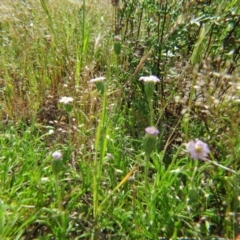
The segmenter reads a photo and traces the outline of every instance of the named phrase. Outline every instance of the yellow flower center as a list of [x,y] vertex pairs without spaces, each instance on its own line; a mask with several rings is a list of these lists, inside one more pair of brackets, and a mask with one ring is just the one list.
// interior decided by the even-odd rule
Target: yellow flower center
[[195,150],[197,153],[201,153],[202,152],[202,148],[196,144],[195,146]]

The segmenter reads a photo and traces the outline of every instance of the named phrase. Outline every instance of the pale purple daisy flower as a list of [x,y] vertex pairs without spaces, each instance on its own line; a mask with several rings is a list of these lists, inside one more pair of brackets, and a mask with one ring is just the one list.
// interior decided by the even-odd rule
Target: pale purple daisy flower
[[139,81],[143,81],[144,86],[144,90],[148,101],[151,101],[152,100],[155,88],[155,84],[158,82],[160,82],[160,79],[157,77],[153,75],[149,75],[151,76],[143,76],[139,78]]
[[93,83],[95,83],[96,87],[99,92],[99,93],[103,94],[105,91],[105,89],[104,82],[106,78],[104,77],[99,77],[92,79],[88,82]]
[[56,151],[52,153],[52,157],[56,160],[60,160],[62,157],[62,153],[60,151]]
[[91,83],[102,82],[107,78],[103,77],[98,77],[93,79],[92,78],[89,82]]
[[121,51],[121,37],[119,36],[115,36],[114,39],[114,51],[117,56],[120,55]]
[[121,40],[121,37],[119,36],[114,36],[114,40],[118,42],[122,41]]
[[149,157],[150,155],[155,149],[156,148],[157,136],[159,134],[159,130],[154,126],[150,126],[145,129],[145,134],[146,132],[143,142],[143,148],[146,155],[147,156]]
[[160,79],[157,77],[153,75],[149,75],[151,76],[143,76],[139,78],[139,81],[147,82],[151,82],[155,83],[160,82]]
[[74,98],[70,97],[64,97],[66,96],[60,98],[59,103],[61,103],[65,105],[66,105],[73,102]]
[[194,139],[196,140],[191,140],[187,145],[187,151],[193,159],[198,160],[198,159],[203,160],[205,160],[208,155],[208,154],[210,151],[208,145],[202,141],[198,139]]
[[149,127],[148,126],[145,130],[145,133],[150,135],[157,136],[159,133],[158,129],[156,127],[152,126]]
[[62,157],[62,153],[60,151],[56,151],[52,153],[53,160],[52,161],[52,170],[55,175],[58,176],[60,172],[61,171],[63,166]]

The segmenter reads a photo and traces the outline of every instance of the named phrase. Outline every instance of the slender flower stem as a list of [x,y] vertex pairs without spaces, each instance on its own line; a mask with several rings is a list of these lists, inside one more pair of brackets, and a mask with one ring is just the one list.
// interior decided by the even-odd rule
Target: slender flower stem
[[145,194],[147,197],[148,193],[148,179],[149,165],[150,156],[147,154],[145,156],[145,171],[144,173],[145,177],[144,175],[145,185]]
[[149,101],[150,118],[150,126],[153,126],[153,116],[154,114],[153,111],[154,113],[153,108],[153,102],[151,98]]
[[146,196],[148,192],[148,180],[149,162],[151,153],[155,150],[156,146],[157,136],[159,133],[158,129],[154,126],[150,126],[145,129],[145,136],[143,142],[143,149],[145,153],[145,189]]
[[96,136],[95,147],[95,156],[93,166],[93,214],[95,222],[93,239],[97,238],[99,230],[99,222],[98,224],[100,214],[99,199],[99,188],[102,175],[103,161],[105,155],[107,142],[107,138],[106,137],[108,129],[105,125],[107,113],[106,115],[107,97],[107,95],[105,90],[105,86],[103,84],[103,91],[100,91],[102,95],[102,111],[100,121],[98,124]]
[[57,177],[56,175],[55,180],[55,186],[57,201],[56,199],[57,205],[60,211],[62,210],[61,194],[60,186],[59,185],[59,181]]
[[62,198],[61,189],[58,177],[58,175],[55,175],[55,183],[56,197],[56,201],[58,208],[60,216],[61,221],[60,238],[58,239],[66,239],[66,220],[65,215],[62,204]]
[[214,161],[208,160],[210,159],[206,159],[204,160],[210,163],[223,169],[227,171],[231,172],[235,174],[238,174],[238,172],[234,170],[224,166]]

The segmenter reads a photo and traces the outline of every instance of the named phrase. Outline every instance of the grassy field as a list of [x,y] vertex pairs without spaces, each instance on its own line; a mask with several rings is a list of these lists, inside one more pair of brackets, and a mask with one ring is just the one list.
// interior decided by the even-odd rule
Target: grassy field
[[170,1],[141,0],[75,0],[28,0],[22,1],[2,0],[0,4],[0,221],[0,240],[57,239],[240,239],[240,191],[239,163],[240,153],[240,4],[239,0]]

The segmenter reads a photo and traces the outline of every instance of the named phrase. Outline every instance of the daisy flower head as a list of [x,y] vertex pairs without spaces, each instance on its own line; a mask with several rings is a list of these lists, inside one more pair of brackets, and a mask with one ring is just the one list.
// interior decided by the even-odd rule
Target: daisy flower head
[[59,103],[63,104],[66,111],[69,113],[71,112],[73,107],[72,102],[73,104],[74,98],[72,97],[66,97],[64,96],[60,98]]
[[147,127],[145,130],[145,133],[149,135],[156,136],[159,134],[159,130],[154,126],[149,126],[151,127]]
[[139,78],[139,81],[142,81],[146,83],[149,82],[155,83],[160,82],[160,79],[157,77],[153,75],[149,75],[151,76],[143,76]]
[[52,161],[52,170],[55,175],[58,176],[58,175],[61,171],[63,166],[62,157],[62,153],[60,151],[56,151],[52,153],[53,160]]
[[155,84],[158,82],[160,82],[160,79],[157,77],[153,75],[149,75],[151,76],[143,76],[139,78],[139,81],[142,81],[144,84],[144,89],[146,96],[149,102],[150,101],[152,100],[155,88]]
[[157,139],[158,133],[159,135],[159,130],[154,126],[150,126],[145,129],[145,136],[143,141],[143,145],[144,151],[147,156],[151,156],[150,155],[154,150],[156,146]]
[[187,144],[187,151],[193,159],[198,160],[205,160],[208,155],[210,151],[208,145],[202,141],[198,139],[194,139],[196,140],[192,140],[188,143]]
[[114,41],[119,42],[121,41],[121,37],[119,35],[115,35],[117,36],[114,36]]
[[73,102],[74,98],[70,97],[69,97],[64,96],[60,98],[59,103],[61,103],[65,105],[69,104]]
[[62,153],[60,151],[56,151],[52,153],[52,155],[53,159],[58,160],[60,160],[62,157]]
[[104,81],[106,78],[104,77],[99,77],[92,79],[88,82],[93,83],[95,83],[96,87],[100,94],[103,94],[105,90]]
[[96,77],[98,78],[94,78],[89,81],[91,83],[102,82],[107,78],[103,77]]

